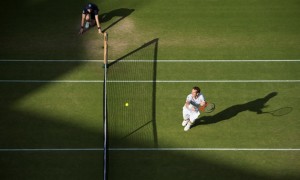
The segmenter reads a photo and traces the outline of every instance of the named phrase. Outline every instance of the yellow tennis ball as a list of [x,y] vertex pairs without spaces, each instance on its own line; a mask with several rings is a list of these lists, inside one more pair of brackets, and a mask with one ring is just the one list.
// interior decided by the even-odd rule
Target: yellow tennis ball
[[125,103],[126,108],[128,105],[129,107],[129,103]]

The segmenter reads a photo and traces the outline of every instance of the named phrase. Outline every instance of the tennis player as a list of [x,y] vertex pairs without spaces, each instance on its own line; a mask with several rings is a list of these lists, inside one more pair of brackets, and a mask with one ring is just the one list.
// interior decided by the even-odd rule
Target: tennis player
[[99,9],[96,4],[90,3],[83,9],[82,15],[81,24],[80,32],[78,33],[82,34],[84,31],[84,30],[89,28],[90,27],[97,25],[99,35],[100,34],[102,34],[101,26],[100,24],[99,17],[98,12],[99,14]]
[[187,96],[185,105],[183,107],[183,119],[182,126],[184,126],[184,131],[188,131],[191,127],[200,114],[199,109],[199,107],[205,105],[205,100],[203,95],[199,87],[196,86],[192,88],[192,93]]

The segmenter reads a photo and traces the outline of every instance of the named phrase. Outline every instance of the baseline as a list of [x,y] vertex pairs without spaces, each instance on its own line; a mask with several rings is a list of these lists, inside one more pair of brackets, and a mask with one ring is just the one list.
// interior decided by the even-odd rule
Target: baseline
[[[224,63],[229,62],[300,62],[300,60],[276,60],[268,59],[270,60],[265,60],[261,59],[263,60],[134,60],[118,61],[121,62],[153,62],[153,61],[166,63],[175,62],[226,62]],[[62,62],[90,62],[103,63],[103,60],[62,60],[24,60],[12,59],[10,60],[6,59],[2,59],[0,62],[59,62],[57,63]],[[108,62],[112,62],[116,60],[108,60]]]
[[[107,150],[112,151],[300,151],[300,148],[110,148]],[[0,149],[0,152],[34,152],[53,151],[102,151],[105,149],[101,148],[49,148],[31,149],[27,148],[29,149]]]
[[[158,80],[154,81],[142,80],[133,81],[129,80],[108,80],[107,83],[156,83],[299,83],[300,81],[300,80]],[[102,83],[105,81],[101,80],[0,80],[0,83]]]

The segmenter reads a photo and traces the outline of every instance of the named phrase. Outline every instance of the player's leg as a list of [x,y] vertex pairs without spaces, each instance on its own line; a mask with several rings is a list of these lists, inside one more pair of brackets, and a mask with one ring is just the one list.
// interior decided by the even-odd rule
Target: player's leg
[[88,29],[90,25],[90,22],[91,18],[90,14],[86,14],[85,19],[85,28]]
[[87,14],[85,20],[85,27],[87,30],[90,26],[94,26],[96,23],[95,19],[95,15],[91,14]]
[[86,14],[85,18],[86,22],[89,22],[91,18],[90,15],[91,14]]
[[198,112],[194,112],[194,110],[190,115],[190,120],[187,124],[184,129],[184,131],[188,131],[194,123],[196,119],[197,119],[200,114],[199,110]]
[[183,111],[183,119],[182,126],[186,126],[188,124],[190,117],[190,112],[184,105],[183,109],[182,113]]
[[90,16],[90,24],[91,26],[95,26],[96,22],[95,18],[95,14],[92,13]]

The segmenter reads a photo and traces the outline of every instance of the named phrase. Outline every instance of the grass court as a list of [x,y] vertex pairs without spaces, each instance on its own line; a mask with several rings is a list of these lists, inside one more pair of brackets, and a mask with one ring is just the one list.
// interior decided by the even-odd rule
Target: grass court
[[[236,0],[190,0],[184,1],[150,0],[103,1],[94,0],[100,9],[101,26],[109,35],[108,46],[109,62],[107,87],[109,144],[108,153],[108,179],[183,179],[300,179],[300,157],[299,108],[300,74],[300,2],[296,0],[252,0],[248,1]],[[81,36],[78,35],[82,8],[89,2],[85,0],[67,0],[60,2],[45,0],[25,0],[16,2],[0,1],[2,24],[0,39],[0,178],[5,180],[20,179],[103,179],[103,105],[104,97],[103,36],[98,34],[95,27],[89,30]],[[187,132],[182,131],[182,107],[193,86],[200,86],[206,100],[217,104],[213,113],[202,113],[192,128]],[[285,114],[275,115],[271,112],[282,109],[288,109]],[[123,106],[128,101],[129,107]]]

